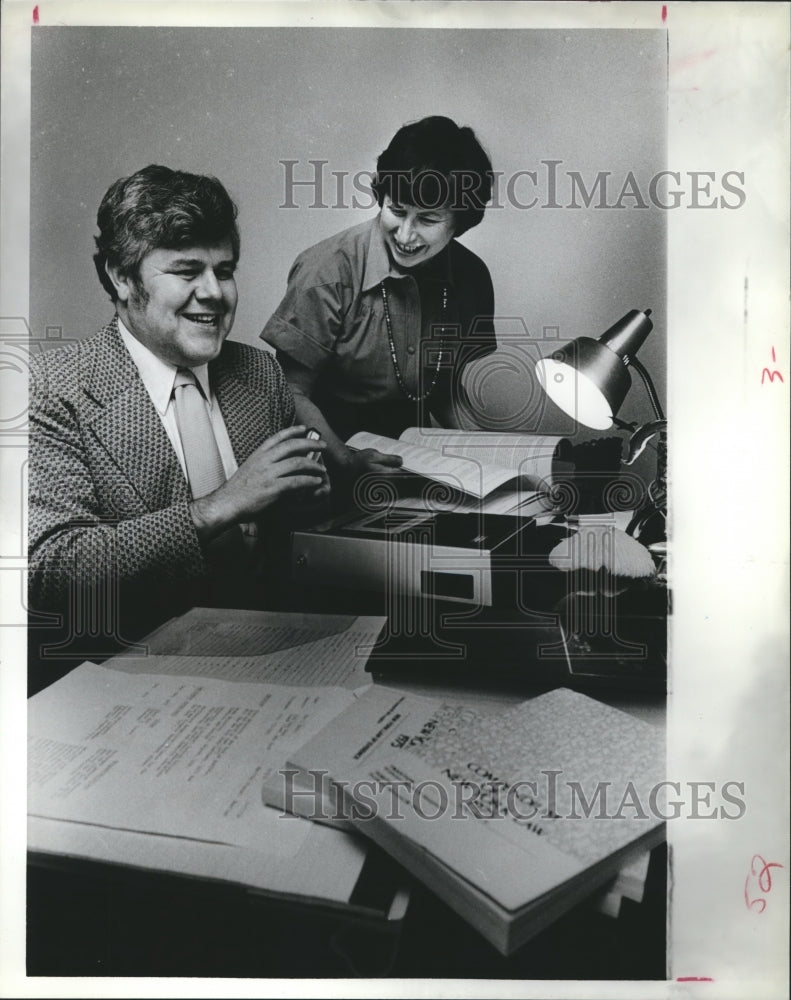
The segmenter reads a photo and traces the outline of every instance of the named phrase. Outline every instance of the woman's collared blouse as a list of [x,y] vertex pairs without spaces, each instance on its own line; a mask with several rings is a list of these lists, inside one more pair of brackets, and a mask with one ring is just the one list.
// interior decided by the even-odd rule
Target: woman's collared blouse
[[[343,439],[362,429],[396,438],[408,426],[429,425],[431,411],[444,423],[459,397],[455,387],[466,364],[495,350],[493,286],[484,261],[454,239],[441,253],[413,272],[400,271],[392,264],[379,228],[378,217],[327,238],[299,255],[290,270],[286,294],[262,332],[262,339],[317,375],[312,398],[337,434]],[[419,403],[409,400],[398,385],[391,355],[381,285],[385,284],[394,346],[403,381],[414,396],[426,392],[435,376],[440,349],[442,353],[439,376],[431,394]]]

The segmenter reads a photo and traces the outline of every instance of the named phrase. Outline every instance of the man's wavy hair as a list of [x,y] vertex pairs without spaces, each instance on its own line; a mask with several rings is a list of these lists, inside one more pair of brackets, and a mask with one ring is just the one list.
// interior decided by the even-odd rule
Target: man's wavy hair
[[99,280],[114,303],[118,296],[105,268],[108,263],[135,283],[139,282],[140,264],[146,255],[156,248],[176,249],[200,245],[215,245],[227,239],[231,242],[234,262],[238,261],[240,245],[236,206],[219,180],[213,177],[193,174],[157,165],[150,165],[129,176],[113,183],[103,198],[97,214],[98,235],[95,239],[97,250],[94,261]]
[[492,166],[490,158],[469,126],[459,127],[452,119],[441,116],[430,116],[419,121],[406,124],[395,134],[387,148],[377,159],[377,173],[371,185],[381,208],[386,194],[398,205],[414,205],[426,209],[449,208],[454,212],[454,235],[458,236],[475,226],[481,221],[492,191]]

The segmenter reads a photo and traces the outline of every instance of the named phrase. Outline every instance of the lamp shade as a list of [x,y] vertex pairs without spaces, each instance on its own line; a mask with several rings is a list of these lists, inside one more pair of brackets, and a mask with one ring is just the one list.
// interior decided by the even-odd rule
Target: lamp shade
[[631,386],[631,378],[628,368],[634,356],[653,327],[649,311],[631,310],[597,339],[582,337],[570,342],[536,364],[536,373],[541,387],[556,404],[578,422],[594,429],[606,430],[610,427]]

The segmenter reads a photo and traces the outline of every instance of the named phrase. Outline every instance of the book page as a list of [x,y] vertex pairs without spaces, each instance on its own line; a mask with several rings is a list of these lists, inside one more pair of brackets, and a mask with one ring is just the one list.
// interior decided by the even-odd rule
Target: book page
[[445,456],[463,457],[489,465],[497,465],[510,469],[529,480],[534,488],[551,483],[554,463],[559,447],[568,440],[559,435],[463,431],[410,427],[401,434],[401,441],[440,451]]
[[516,517],[531,517],[544,512],[550,507],[550,502],[544,493],[536,491],[522,490],[506,484],[484,498],[466,496],[442,497],[430,492],[422,493],[418,496],[409,496],[387,501],[387,508],[456,513],[471,513],[508,515]]
[[316,732],[352,700],[351,694],[338,688],[310,689],[214,680],[189,676],[127,672],[84,664],[30,700],[28,708],[28,812],[33,815],[218,842],[293,854],[307,835],[307,829],[277,823],[277,812],[263,808],[261,797],[262,780],[292,747]]
[[365,669],[369,653],[386,621],[382,616],[349,616],[264,612],[230,609],[194,608],[184,615],[167,622],[147,639],[148,651],[157,659],[147,667],[145,660],[135,660],[132,666],[128,657],[115,657],[104,665],[121,670],[144,669],[164,673],[185,673],[225,680],[252,681],[299,686],[337,686],[353,689],[370,682],[370,676]]
[[619,916],[623,899],[626,898],[638,903],[642,901],[650,862],[650,851],[639,851],[624,864],[615,880],[605,889],[590,899],[589,905],[604,915],[615,919]]
[[358,450],[373,448],[383,452],[399,455],[403,460],[403,468],[479,498],[485,496],[498,487],[516,478],[517,474],[513,470],[494,465],[483,465],[468,458],[448,456],[433,449],[402,441],[398,441],[366,432],[358,432],[346,442],[348,446]]

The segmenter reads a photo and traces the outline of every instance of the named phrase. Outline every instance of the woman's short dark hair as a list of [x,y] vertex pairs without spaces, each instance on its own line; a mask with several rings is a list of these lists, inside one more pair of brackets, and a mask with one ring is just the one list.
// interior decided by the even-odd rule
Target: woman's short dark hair
[[227,239],[231,242],[234,261],[238,261],[240,245],[236,206],[219,180],[213,177],[193,174],[157,165],[150,165],[129,176],[113,183],[103,198],[97,214],[98,235],[95,239],[97,250],[94,261],[99,279],[112,300],[116,301],[116,291],[104,268],[107,262],[133,281],[138,281],[141,262],[148,253],[157,248],[177,249],[199,245],[215,245]]
[[445,207],[451,208],[455,215],[455,235],[460,235],[481,221],[492,190],[492,163],[470,126],[459,127],[452,119],[441,116],[430,116],[419,121],[406,124],[395,134],[387,148],[377,159],[377,171],[372,187],[381,208],[386,194],[397,204],[416,205],[427,209]]

